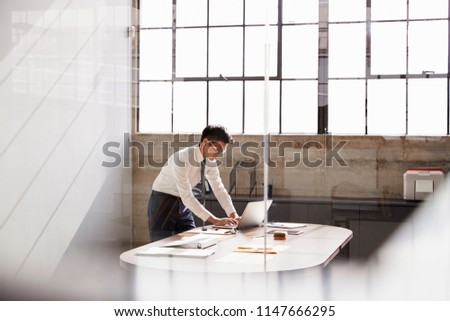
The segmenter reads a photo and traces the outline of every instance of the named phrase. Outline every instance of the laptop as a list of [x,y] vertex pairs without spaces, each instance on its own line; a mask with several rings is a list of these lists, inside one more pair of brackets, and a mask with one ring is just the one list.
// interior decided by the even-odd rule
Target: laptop
[[[216,228],[220,228],[241,230],[255,227],[260,226],[263,222],[265,218],[265,206],[264,201],[255,201],[247,203],[247,204],[245,209],[241,216],[240,220],[237,225],[215,226]],[[273,200],[267,200],[267,210],[271,205]]]

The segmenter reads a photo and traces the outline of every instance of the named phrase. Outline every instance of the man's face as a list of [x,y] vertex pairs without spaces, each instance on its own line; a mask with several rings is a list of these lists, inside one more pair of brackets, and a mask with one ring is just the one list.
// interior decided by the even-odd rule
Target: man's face
[[210,140],[206,138],[202,141],[202,143],[201,147],[203,156],[208,158],[212,160],[216,159],[217,157],[221,157],[226,150],[227,146],[227,144],[221,141]]

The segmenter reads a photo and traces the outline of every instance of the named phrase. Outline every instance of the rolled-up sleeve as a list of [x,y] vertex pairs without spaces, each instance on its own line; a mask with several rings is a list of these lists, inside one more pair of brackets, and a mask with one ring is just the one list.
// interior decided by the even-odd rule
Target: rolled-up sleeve
[[236,212],[230,196],[228,192],[224,186],[220,176],[220,173],[216,163],[214,162],[210,162],[205,171],[205,176],[210,184],[214,194],[219,203],[224,210],[228,217],[232,213]]

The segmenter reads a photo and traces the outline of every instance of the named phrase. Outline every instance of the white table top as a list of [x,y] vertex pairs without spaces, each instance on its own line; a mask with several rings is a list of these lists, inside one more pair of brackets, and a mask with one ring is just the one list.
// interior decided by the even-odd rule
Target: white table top
[[[262,227],[238,232],[224,240],[219,241],[217,245],[214,245],[215,253],[205,258],[197,258],[166,256],[149,256],[135,255],[151,247],[159,247],[171,241],[179,240],[184,236],[194,235],[193,232],[200,232],[201,228],[196,229],[183,233],[124,252],[120,257],[121,266],[127,269],[134,270],[138,268],[142,268],[209,273],[207,272],[224,273],[271,272],[295,270],[326,266],[353,237],[352,231],[344,228],[326,225],[308,224],[300,229],[304,232],[298,235],[288,235],[286,240],[274,240],[273,234],[266,234],[266,248],[272,248],[277,254],[248,253],[234,252],[239,247],[252,247],[257,248],[264,247],[264,231]],[[274,228],[267,228],[267,231],[274,230]],[[266,264],[263,263],[266,257]]]

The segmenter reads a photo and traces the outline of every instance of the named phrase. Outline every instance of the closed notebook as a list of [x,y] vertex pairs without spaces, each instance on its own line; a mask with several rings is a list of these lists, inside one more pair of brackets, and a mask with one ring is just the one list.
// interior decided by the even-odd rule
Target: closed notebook
[[199,258],[203,258],[207,257],[211,255],[215,252],[215,246],[207,249],[192,249],[168,247],[150,247],[139,251],[135,254],[138,256],[169,256],[178,257]]
[[203,249],[208,248],[214,245],[216,245],[221,237],[221,235],[210,235],[199,234],[187,237],[183,237],[182,239],[170,242],[163,245],[163,247],[174,247],[190,249]]

